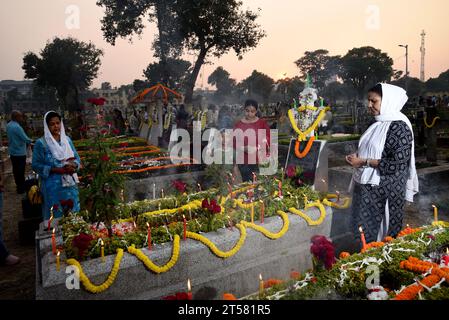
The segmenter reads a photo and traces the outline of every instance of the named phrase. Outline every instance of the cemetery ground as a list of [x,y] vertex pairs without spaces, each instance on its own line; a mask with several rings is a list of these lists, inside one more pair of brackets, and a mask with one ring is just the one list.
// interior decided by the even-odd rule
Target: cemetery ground
[[[20,257],[21,261],[17,266],[0,266],[0,300],[34,300],[35,296],[36,274],[35,245],[25,246],[20,245],[18,227],[19,221],[23,219],[21,200],[23,196],[15,194],[15,185],[10,160],[6,158],[3,177],[5,186],[3,212],[3,223],[5,243],[9,251],[13,254]],[[405,208],[404,227],[407,223],[414,227],[422,226],[428,219],[412,205],[408,204]],[[439,153],[439,160],[441,156],[442,163],[447,161],[446,157]],[[447,213],[440,217],[443,220],[448,220]],[[27,165],[27,172],[31,170],[30,165]],[[417,158],[417,162],[425,159]]]

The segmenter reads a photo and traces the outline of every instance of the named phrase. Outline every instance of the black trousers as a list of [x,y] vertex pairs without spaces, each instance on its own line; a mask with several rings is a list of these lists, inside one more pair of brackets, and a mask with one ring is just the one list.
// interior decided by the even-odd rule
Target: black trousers
[[25,174],[26,160],[26,156],[13,156],[11,155],[10,157],[12,165],[14,178],[16,186],[17,194],[21,194],[25,192]]

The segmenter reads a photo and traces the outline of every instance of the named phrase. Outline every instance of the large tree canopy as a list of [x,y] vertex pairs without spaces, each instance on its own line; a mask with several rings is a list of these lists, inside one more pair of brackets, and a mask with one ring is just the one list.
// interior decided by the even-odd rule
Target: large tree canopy
[[386,53],[380,52],[382,51],[369,46],[351,49],[341,60],[343,69],[340,74],[344,81],[354,87],[357,91],[360,99],[368,88],[376,83],[386,81],[390,81],[393,75],[393,59],[389,57]]
[[35,79],[35,83],[42,88],[52,87],[56,89],[59,100],[62,107],[72,110],[79,107],[78,95],[79,91],[88,88],[96,77],[101,63],[100,58],[103,54],[102,50],[98,49],[91,43],[81,42],[73,38],[66,38],[64,39],[56,38],[51,42],[47,43],[45,47],[40,53],[40,57],[32,52],[26,53],[23,59],[23,64],[22,68],[25,72],[25,78],[30,79]]
[[230,78],[230,73],[220,66],[208,77],[208,83],[212,85],[216,86],[217,91],[216,92],[216,97],[219,99],[223,99],[228,96],[232,95],[234,88],[235,90],[236,82],[234,79]]
[[322,90],[325,85],[327,80],[340,73],[340,62],[341,56],[328,56],[328,50],[322,49],[312,51],[306,51],[303,56],[295,62],[301,73],[301,79],[305,81],[307,74],[311,76],[312,80],[317,88],[317,89]]
[[240,85],[246,91],[249,97],[259,96],[263,99],[264,103],[267,103],[272,91],[274,84],[274,80],[265,74],[254,70],[250,76],[242,81]]
[[[106,8],[105,15],[102,21],[102,28],[105,39],[113,45],[118,37],[131,38],[133,34],[141,35],[144,27],[143,18],[147,17],[151,21],[158,21],[159,34],[153,44],[155,55],[161,59],[161,65],[168,70],[168,57],[178,57],[181,53],[181,48],[197,53],[197,59],[187,83],[185,100],[189,104],[192,100],[193,90],[201,68],[209,55],[219,57],[233,49],[239,58],[247,51],[257,46],[258,42],[265,34],[255,22],[259,14],[248,10],[241,10],[243,2],[239,0],[216,1],[204,0],[98,0],[96,4]],[[165,70],[166,80],[169,75]]]
[[[168,58],[166,67],[162,62],[151,63],[144,71],[144,74],[150,84],[151,85],[155,85],[158,83],[166,83],[168,87],[177,90],[181,90],[185,87],[188,76],[191,69],[191,63],[185,60],[180,59]],[[164,79],[168,79],[165,82]],[[168,78],[165,76],[168,75]]]

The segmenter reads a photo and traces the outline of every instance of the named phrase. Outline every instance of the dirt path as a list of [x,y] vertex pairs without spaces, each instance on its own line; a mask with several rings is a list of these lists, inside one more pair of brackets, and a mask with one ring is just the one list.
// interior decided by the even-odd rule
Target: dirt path
[[5,187],[5,191],[3,195],[3,228],[5,243],[10,253],[21,258],[21,262],[15,266],[0,266],[0,300],[26,300],[35,299],[35,246],[20,246],[19,239],[18,225],[19,221],[23,219],[21,201],[22,197],[16,193],[14,179],[12,175],[10,159],[6,159],[4,166],[4,170],[3,176]]

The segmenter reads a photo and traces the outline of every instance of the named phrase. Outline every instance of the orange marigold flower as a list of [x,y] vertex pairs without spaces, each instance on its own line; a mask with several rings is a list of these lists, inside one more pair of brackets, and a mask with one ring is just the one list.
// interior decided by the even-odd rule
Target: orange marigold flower
[[290,274],[290,278],[293,279],[298,279],[302,276],[301,275],[300,273],[296,271],[292,271]]
[[268,280],[264,282],[264,288],[266,289],[272,287],[272,286],[280,284],[284,282],[284,281],[277,279],[268,279]]
[[350,257],[350,253],[348,252],[344,252],[344,251],[340,253],[339,256],[340,259],[344,259]]
[[229,293],[224,293],[223,296],[223,300],[237,300],[237,299],[233,294]]

